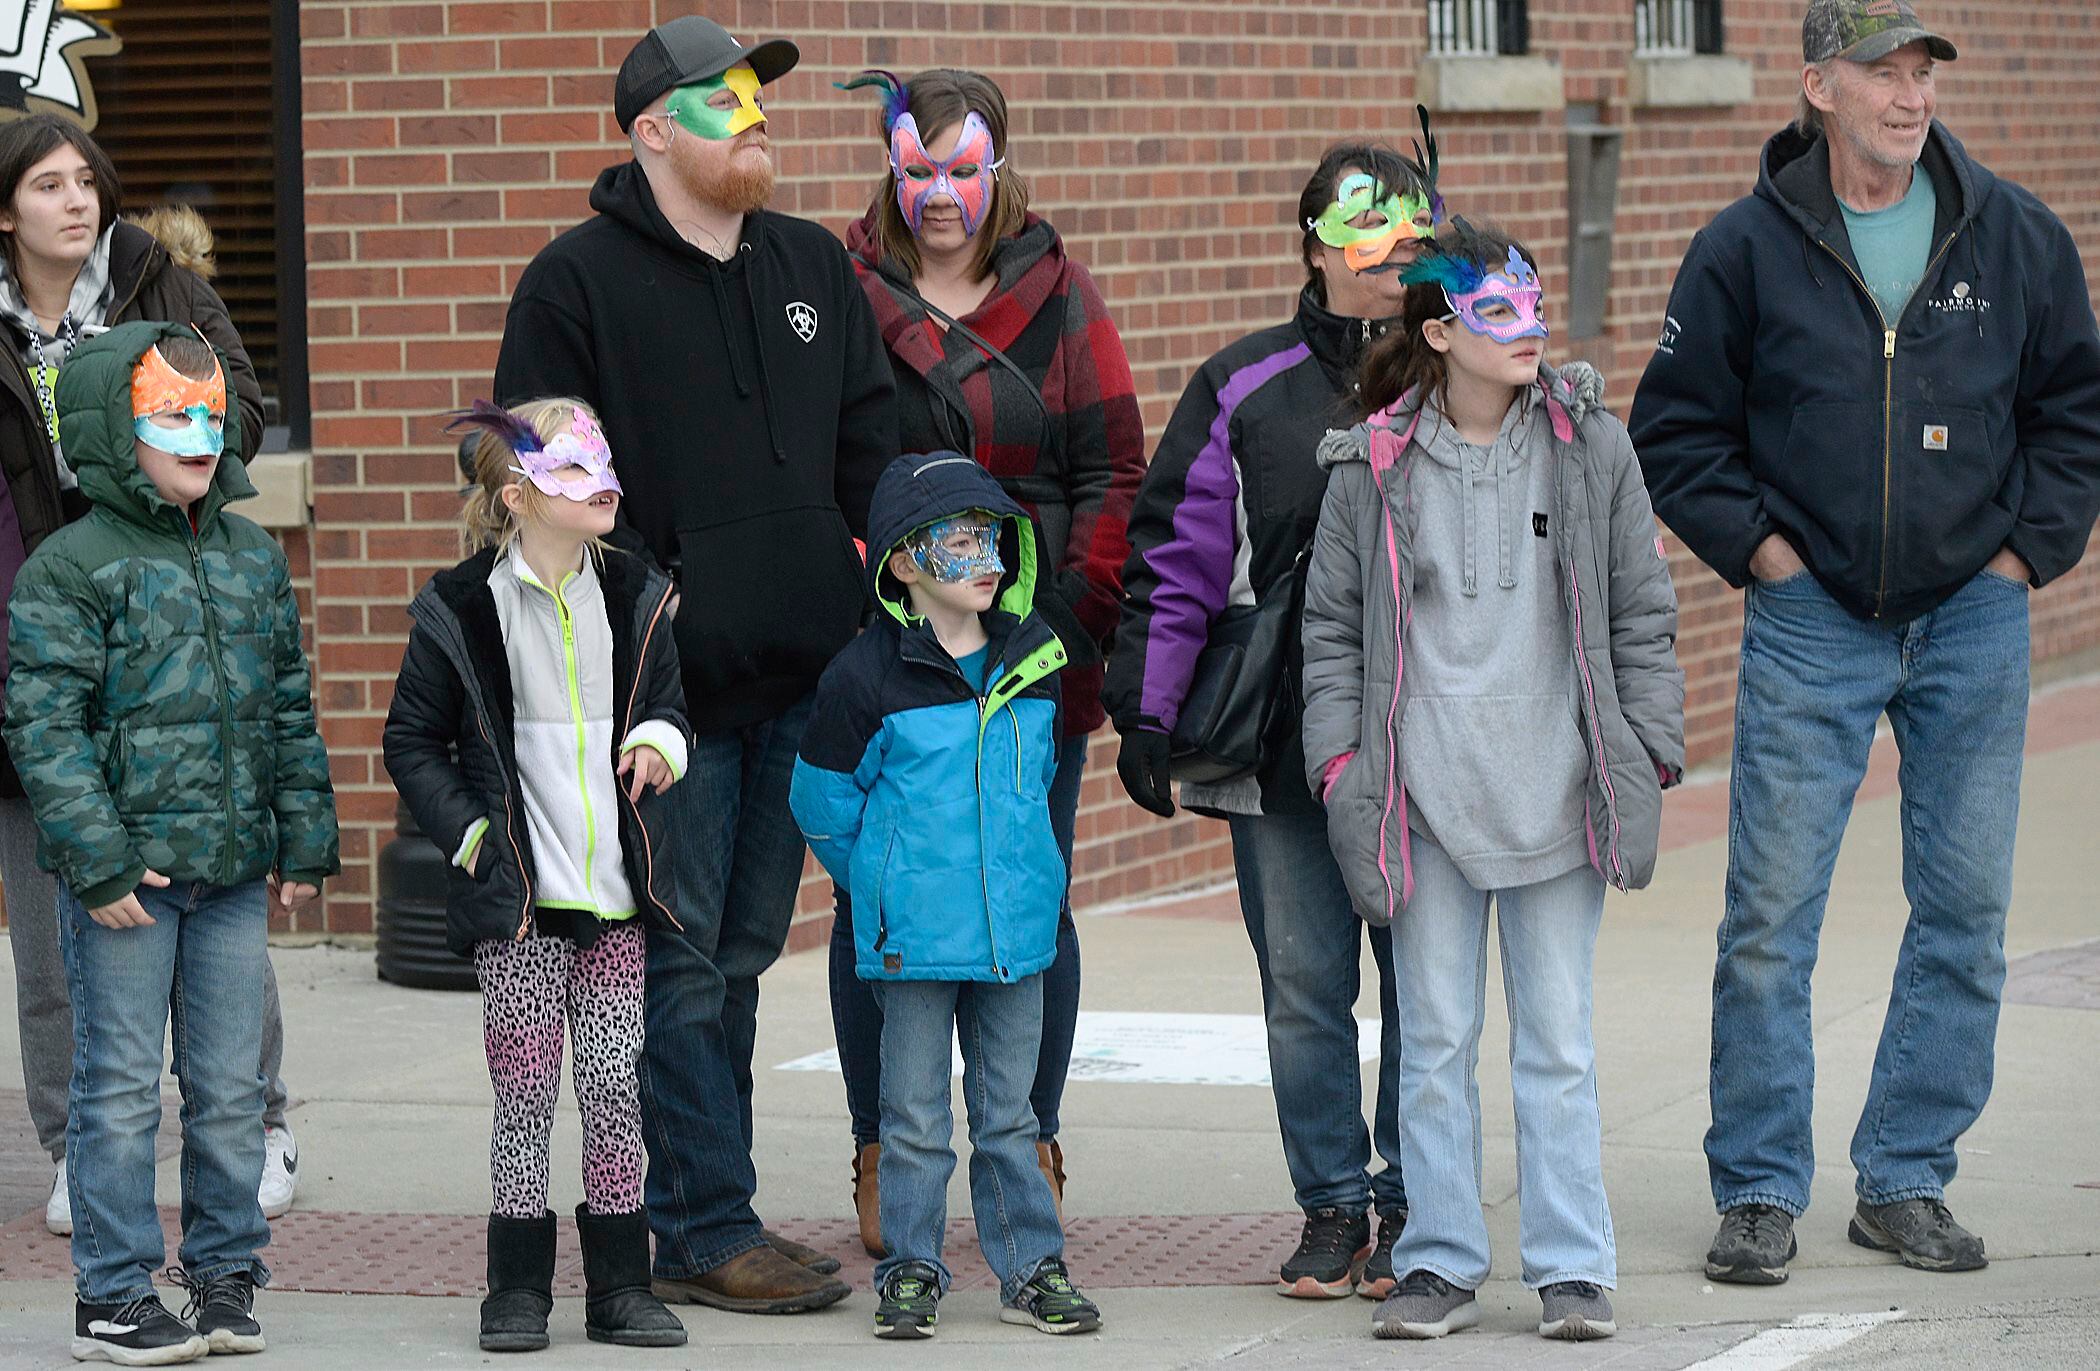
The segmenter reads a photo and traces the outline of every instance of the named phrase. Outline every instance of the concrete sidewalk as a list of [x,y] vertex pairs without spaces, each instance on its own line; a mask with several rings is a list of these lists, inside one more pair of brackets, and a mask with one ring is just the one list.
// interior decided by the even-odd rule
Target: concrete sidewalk
[[[1619,1339],[1583,1348],[1536,1339],[1537,1300],[1516,1283],[1516,1199],[1504,1018],[1491,1007],[1480,1073],[1496,1280],[1484,1290],[1485,1331],[1422,1346],[1371,1342],[1368,1301],[1291,1302],[1255,1285],[1296,1237],[1270,1093],[1247,1085],[1126,1085],[1075,1077],[1064,1106],[1075,1275],[1099,1297],[1109,1326],[1097,1337],[1057,1340],[996,1323],[991,1294],[974,1282],[951,1298],[939,1340],[898,1356],[928,1367],[1304,1367],[1503,1365],[1650,1367],[2100,1365],[2100,945],[2092,816],[2100,782],[2100,681],[2083,681],[2041,695],[2024,792],[2008,991],[1992,1105],[1964,1141],[1952,1203],[1990,1243],[1991,1268],[1960,1277],[1914,1274],[1844,1241],[1852,1187],[1846,1147],[1862,1101],[1904,919],[1895,800],[1862,798],[1836,876],[1816,987],[1819,1178],[1791,1283],[1768,1291],[1710,1286],[1698,1272],[1714,1223],[1699,1140],[1705,1127],[1709,992],[1726,844],[1688,820],[1648,892],[1610,899],[1599,952],[1596,1020],[1609,1184],[1620,1251]],[[485,1364],[474,1343],[490,1098],[481,1056],[478,997],[401,990],[374,980],[369,953],[327,947],[277,950],[303,1174],[299,1202],[269,1253],[281,1283],[260,1301],[277,1364],[318,1368]],[[758,1055],[759,1207],[771,1222],[844,1251],[850,1216],[848,1134],[837,1075],[775,1068],[832,1046],[823,956],[790,957],[766,977]],[[1258,1015],[1254,964],[1229,896],[1081,919],[1087,1011]],[[558,1301],[551,1367],[851,1367],[891,1354],[866,1335],[874,1302],[860,1279],[854,1296],[832,1312],[776,1320],[685,1309],[693,1344],[677,1352],[621,1351],[584,1342],[580,1300]],[[64,1366],[70,1290],[64,1240],[47,1237],[16,1191],[0,1227],[0,1368]],[[576,1114],[566,1102],[555,1142],[554,1208],[578,1201]],[[1719,814],[1714,789],[1672,797],[1683,814]],[[454,1295],[297,1293],[303,1290],[458,1290]],[[0,1060],[15,1060],[12,1006],[0,1026]],[[174,1163],[160,1173],[163,1204],[176,1200]],[[968,1218],[960,1170],[950,1212]],[[970,1253],[957,1274],[982,1276]],[[0,1114],[21,1099],[0,1088]]]

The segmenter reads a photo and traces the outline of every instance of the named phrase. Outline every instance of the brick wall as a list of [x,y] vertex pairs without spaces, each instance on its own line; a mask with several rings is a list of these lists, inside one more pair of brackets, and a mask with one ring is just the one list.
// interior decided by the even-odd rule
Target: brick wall
[[[705,11],[745,38],[783,33],[802,43],[804,65],[768,94],[782,183],[776,206],[840,227],[862,210],[883,166],[870,100],[829,86],[860,67],[976,66],[1002,81],[1014,110],[1014,160],[1117,311],[1151,433],[1157,434],[1191,368],[1235,337],[1286,315],[1300,278],[1290,217],[1306,170],[1335,136],[1407,136],[1425,27],[1420,4],[1305,0],[1093,4],[921,3],[902,0],[460,0],[456,3],[310,1],[302,6],[315,459],[314,610],[322,705],[343,818],[346,872],[313,922],[341,932],[370,929],[371,857],[388,835],[395,803],[375,751],[414,587],[456,556],[454,467],[434,415],[486,392],[509,291],[522,265],[553,233],[585,216],[590,179],[624,151],[609,111],[611,72],[643,28],[681,13]],[[1754,104],[1696,112],[1628,109],[1625,72],[1633,38],[1631,0],[1533,0],[1533,50],[1563,63],[1569,101],[1593,101],[1627,131],[1608,334],[1562,350],[1598,363],[1622,412],[1651,346],[1677,262],[1692,232],[1753,180],[1755,148],[1789,115],[1798,66],[1798,0],[1730,0],[1729,49],[1760,67]],[[1941,113],[1983,159],[2049,199],[2091,252],[2100,248],[2100,91],[2090,83],[2100,32],[2085,0],[1940,4],[1931,13],[1971,54],[1948,74]],[[1526,236],[1553,283],[1566,261],[1564,141],[1555,115],[1458,115],[1439,120],[1452,203]],[[1120,799],[1105,736],[1083,794],[1075,900],[1086,905],[1207,878],[1228,867],[1221,825],[1187,818],[1160,824]],[[1695,760],[1725,752],[1740,599],[1676,549]],[[2100,644],[2100,566],[2093,565],[2035,599],[2038,656]],[[822,883],[810,882],[804,908],[822,908]]]

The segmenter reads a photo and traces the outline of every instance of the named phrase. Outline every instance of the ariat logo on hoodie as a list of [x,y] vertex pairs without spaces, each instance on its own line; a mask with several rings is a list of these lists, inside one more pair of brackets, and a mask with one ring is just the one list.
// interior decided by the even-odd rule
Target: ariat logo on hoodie
[[816,310],[805,302],[797,300],[788,304],[785,310],[790,325],[798,337],[806,344],[812,342],[818,330],[818,316]]

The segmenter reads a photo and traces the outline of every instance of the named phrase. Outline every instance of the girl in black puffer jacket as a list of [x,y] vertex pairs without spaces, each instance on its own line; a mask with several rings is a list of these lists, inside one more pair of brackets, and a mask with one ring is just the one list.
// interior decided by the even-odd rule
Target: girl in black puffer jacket
[[572,1026],[576,1096],[585,1115],[584,1202],[576,1210],[586,1269],[588,1331],[593,1340],[648,1346],[683,1345],[684,1327],[650,1292],[638,1078],[643,1033],[644,919],[677,925],[656,798],[685,771],[689,730],[671,632],[672,586],[634,557],[601,548],[621,493],[595,415],[574,400],[538,401],[510,413],[482,404],[465,421],[482,429],[466,523],[475,555],[432,580],[410,607],[414,625],[384,733],[385,765],[421,827],[451,858],[447,929],[453,949],[473,958],[485,998],[485,1044],[497,1100],[488,1247],[489,1296],[482,1307],[480,1347],[491,1352],[546,1348],[556,1221],[546,1207],[549,1133],[559,1084],[564,1016]]

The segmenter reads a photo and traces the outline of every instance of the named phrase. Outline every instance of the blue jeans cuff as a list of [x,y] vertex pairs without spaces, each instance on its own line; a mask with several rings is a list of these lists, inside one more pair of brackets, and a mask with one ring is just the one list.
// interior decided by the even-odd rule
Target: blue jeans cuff
[[660,1249],[651,1274],[658,1278],[677,1281],[694,1280],[748,1252],[767,1245],[765,1237],[761,1234],[731,1244],[705,1256],[696,1258],[689,1264],[682,1267],[666,1262]]
[[1877,1195],[1868,1193],[1862,1186],[1856,1192],[1859,1200],[1866,1205],[1878,1207],[1909,1200],[1920,1199],[1941,1200],[1944,1196],[1944,1190],[1938,1186],[1915,1186],[1890,1191]]
[[1538,1291],[1552,1285],[1568,1282],[1583,1282],[1600,1286],[1606,1289],[1616,1289],[1616,1276],[1595,1271],[1575,1270],[1553,1272],[1539,1279],[1524,1279],[1523,1284],[1529,1289]]
[[1477,1280],[1470,1281],[1460,1276],[1450,1268],[1434,1262],[1414,1262],[1401,1269],[1396,1262],[1396,1275],[1403,1277],[1416,1270],[1427,1271],[1438,1276],[1456,1288],[1469,1292],[1476,1292],[1481,1282]]
[[207,1282],[233,1272],[246,1272],[257,1289],[267,1288],[271,1278],[270,1269],[258,1258],[248,1258],[219,1262],[194,1269],[184,1268],[190,1278],[200,1283]]
[[1749,1192],[1717,1200],[1715,1212],[1723,1214],[1732,1209],[1753,1204],[1762,1204],[1780,1209],[1796,1220],[1805,1210],[1806,1204],[1772,1192]]
[[76,1298],[83,1303],[103,1305],[123,1305],[135,1299],[158,1294],[150,1279],[143,1283],[112,1294],[94,1294],[76,1284]]

